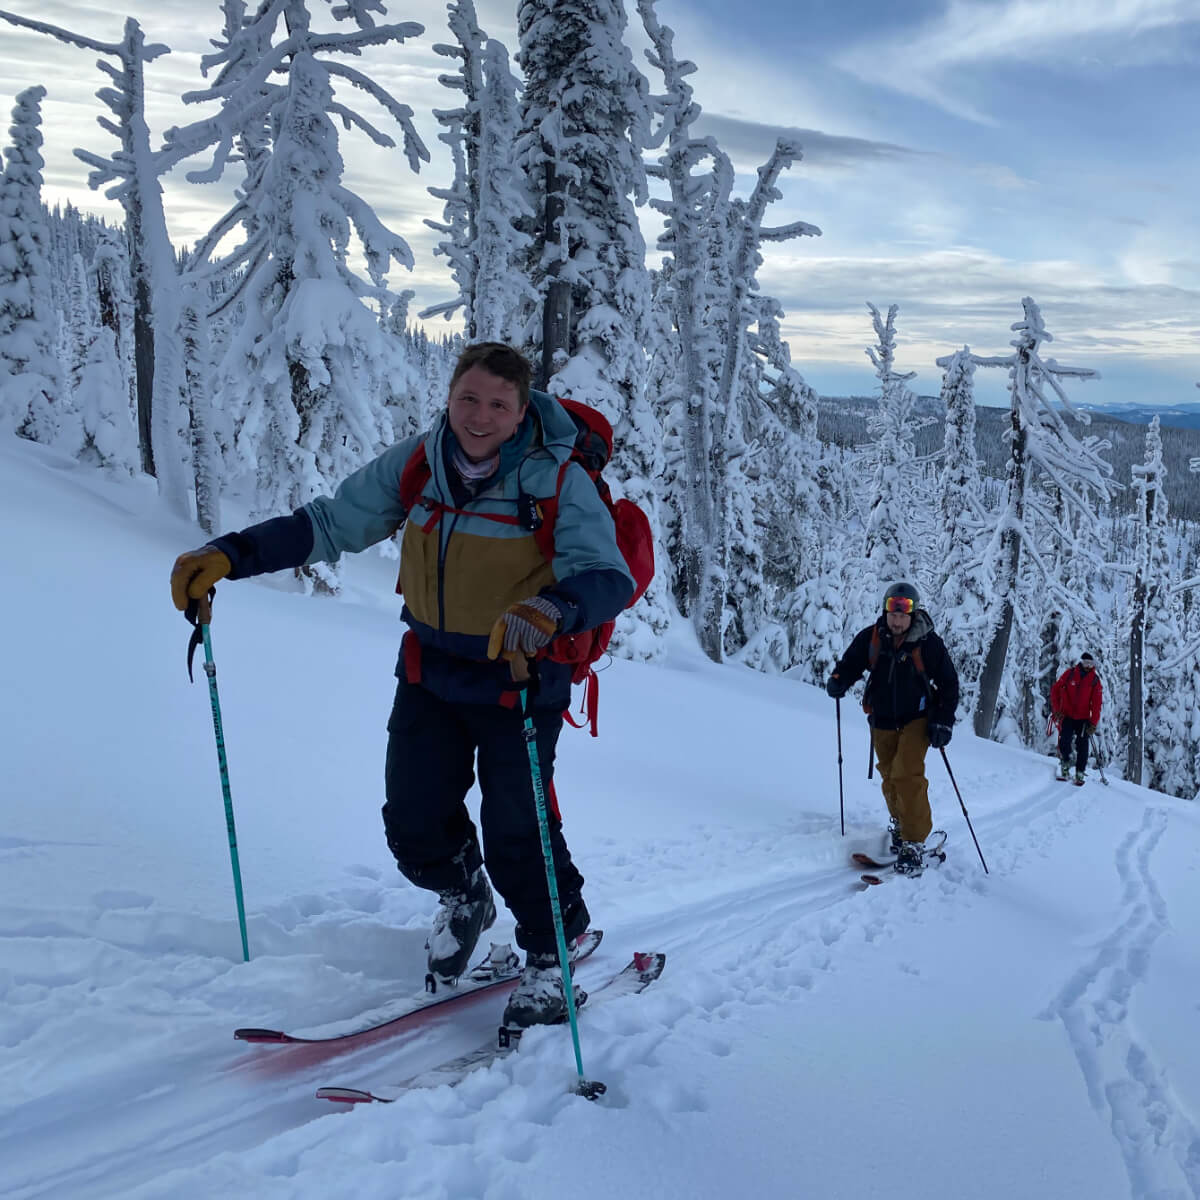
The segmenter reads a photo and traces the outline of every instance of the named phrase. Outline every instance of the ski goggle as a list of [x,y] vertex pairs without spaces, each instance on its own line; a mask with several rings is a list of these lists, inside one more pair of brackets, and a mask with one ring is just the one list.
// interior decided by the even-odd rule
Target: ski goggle
[[885,602],[885,612],[892,613],[913,614],[915,607],[915,603],[911,598],[899,596],[893,596],[887,598]]

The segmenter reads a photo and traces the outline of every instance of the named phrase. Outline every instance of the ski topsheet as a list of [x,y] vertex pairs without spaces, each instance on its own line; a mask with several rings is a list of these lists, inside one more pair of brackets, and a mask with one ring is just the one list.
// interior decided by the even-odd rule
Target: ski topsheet
[[[305,1033],[290,1033],[279,1030],[250,1027],[235,1029],[234,1039],[257,1044],[311,1044],[344,1043],[396,1033],[418,1026],[433,1009],[441,1010],[483,992],[514,987],[521,976],[521,965],[515,955],[498,953],[507,947],[494,947],[492,953],[463,976],[456,985],[432,985],[426,995],[415,999],[409,998],[356,1018],[315,1028]],[[578,962],[592,954],[604,936],[602,930],[589,930],[578,938],[571,952],[571,962]]]
[[[378,1102],[390,1103],[406,1092],[414,1089],[456,1084],[474,1070],[485,1067],[515,1051],[519,1047],[520,1031],[509,1031],[501,1027],[499,1038],[398,1084],[367,1088],[336,1086],[320,1087],[315,1094],[317,1098],[347,1104]],[[579,1011],[584,1014],[598,1002],[641,992],[660,976],[665,965],[665,953],[637,953],[621,971],[589,992],[587,1001]]]

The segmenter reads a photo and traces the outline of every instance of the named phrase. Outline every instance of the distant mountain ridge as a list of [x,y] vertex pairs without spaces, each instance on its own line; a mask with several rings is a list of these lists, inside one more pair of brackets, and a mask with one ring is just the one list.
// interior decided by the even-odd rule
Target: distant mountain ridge
[[[1074,408],[1099,418],[1146,426],[1158,414],[1162,428],[1200,430],[1200,399],[1195,403],[1183,403],[1172,405],[1155,405],[1131,403],[1118,406],[1098,405],[1082,403],[1074,404]],[[854,395],[850,396],[822,396],[822,403],[860,407],[873,408],[877,400],[875,396]],[[916,411],[922,415],[940,412],[940,397],[931,395],[917,395]],[[976,406],[981,410],[1007,410],[1007,406]]]
[[[1200,406],[1179,405],[1170,407],[1131,404],[1118,408],[1077,405],[1091,420],[1083,434],[1107,439],[1112,447],[1103,455],[1113,466],[1113,482],[1119,485],[1115,511],[1129,511],[1132,504],[1131,467],[1144,461],[1146,427],[1157,412],[1163,431],[1163,456],[1167,473],[1165,487],[1171,518],[1200,522],[1200,489],[1197,476],[1189,470],[1191,459],[1200,458]],[[822,442],[856,449],[870,440],[865,420],[878,404],[876,396],[819,397],[818,410],[818,437]],[[976,449],[985,473],[1002,479],[1008,460],[1008,447],[1005,437],[1009,427],[1009,408],[977,405]],[[944,411],[939,396],[917,396],[913,414],[921,424],[914,438],[916,453],[924,457],[940,450],[943,440]]]

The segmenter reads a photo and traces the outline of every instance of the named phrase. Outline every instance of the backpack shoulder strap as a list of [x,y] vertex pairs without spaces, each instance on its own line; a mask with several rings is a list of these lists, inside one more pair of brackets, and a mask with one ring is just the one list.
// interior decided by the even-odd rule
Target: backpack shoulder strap
[[420,497],[422,492],[432,473],[428,460],[424,439],[422,439],[402,469],[399,487],[401,501],[406,517]]
[[568,469],[574,460],[570,458],[561,464],[556,477],[555,488],[553,496],[537,500],[537,507],[541,522],[533,531],[533,536],[540,551],[547,562],[552,562],[555,554],[554,532],[562,487]]
[[919,644],[914,644],[911,651],[911,659],[919,675],[928,682],[928,678],[923,660],[922,652]]

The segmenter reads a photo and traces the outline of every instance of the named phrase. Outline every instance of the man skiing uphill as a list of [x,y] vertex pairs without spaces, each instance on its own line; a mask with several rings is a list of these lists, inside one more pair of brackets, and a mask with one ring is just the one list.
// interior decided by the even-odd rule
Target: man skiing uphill
[[889,811],[896,872],[912,876],[922,874],[924,843],[933,828],[924,760],[928,748],[942,749],[950,742],[959,692],[957,675],[945,646],[933,628],[929,615],[919,607],[918,593],[910,583],[898,582],[886,590],[880,619],[857,634],[827,682],[826,692],[837,700],[865,673],[869,674],[862,705],[868,715],[883,795]]
[[1072,756],[1075,760],[1074,783],[1083,785],[1087,763],[1089,739],[1099,723],[1102,704],[1102,684],[1096,671],[1092,654],[1084,652],[1080,657],[1078,663],[1062,674],[1051,688],[1050,699],[1053,716],[1061,725],[1058,746],[1060,765],[1059,780],[1066,781],[1070,775]]
[[[566,940],[570,945],[590,924],[579,873],[566,846],[552,786],[554,753],[569,695],[573,665],[536,657],[559,635],[580,634],[616,617],[633,595],[634,585],[616,540],[613,519],[586,471],[571,459],[578,431],[569,412],[551,396],[530,390],[530,367],[518,352],[497,342],[467,346],[453,371],[447,408],[428,433],[405,439],[347,478],[332,497],[319,497],[291,514],[219,538],[179,558],[172,573],[172,595],[178,609],[203,600],[215,582],[337,559],[379,542],[404,525],[400,573],[407,625],[396,670],[398,684],[388,727],[383,816],[387,841],[401,872],[416,886],[439,893],[440,904],[428,942],[430,973],[450,981],[464,972],[481,933],[496,916],[489,877],[516,919],[516,941],[527,952],[524,973],[505,1010],[504,1025],[516,1027],[565,1019],[566,1005],[521,710],[520,688],[528,686],[528,709],[550,809],[549,833]],[[542,527],[541,506],[554,504],[552,558],[534,535]],[[478,769],[482,844],[464,802]],[[536,659],[531,683],[517,680],[526,658]]]

